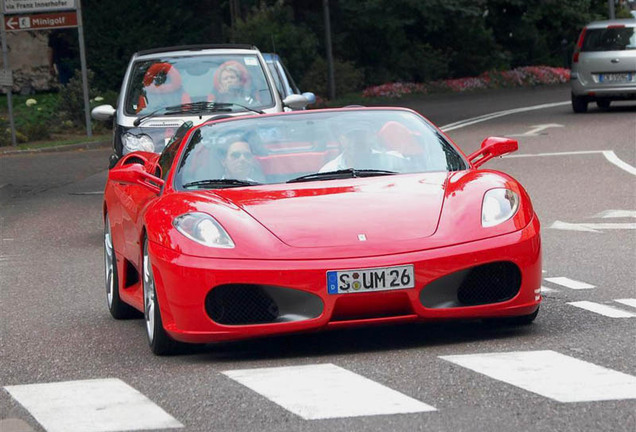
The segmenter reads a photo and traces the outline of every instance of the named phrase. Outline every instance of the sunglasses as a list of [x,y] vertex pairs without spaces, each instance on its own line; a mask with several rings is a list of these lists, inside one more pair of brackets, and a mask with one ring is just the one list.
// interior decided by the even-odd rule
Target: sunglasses
[[234,151],[230,153],[229,156],[232,159],[237,160],[242,157],[243,157],[246,159],[250,159],[253,157],[252,153],[248,152]]

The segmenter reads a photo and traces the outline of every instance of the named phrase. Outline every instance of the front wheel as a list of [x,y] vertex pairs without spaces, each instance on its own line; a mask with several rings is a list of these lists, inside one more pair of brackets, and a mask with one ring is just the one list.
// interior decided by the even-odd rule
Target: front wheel
[[153,353],[157,355],[167,355],[173,353],[177,348],[179,344],[168,335],[163,326],[160,310],[156,293],[155,283],[148,248],[148,239],[144,237],[143,246],[143,259],[142,263],[144,310],[144,318],[146,331],[150,348]]
[[571,100],[572,108],[575,113],[583,113],[587,112],[588,105],[588,101],[586,97],[584,96],[577,96],[573,94],[571,96]]

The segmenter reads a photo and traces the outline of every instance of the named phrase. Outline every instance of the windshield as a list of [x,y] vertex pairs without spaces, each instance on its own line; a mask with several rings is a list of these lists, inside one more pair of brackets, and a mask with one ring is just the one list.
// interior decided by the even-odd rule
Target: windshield
[[174,186],[178,189],[230,187],[300,181],[314,181],[420,172],[461,170],[467,168],[464,160],[447,140],[421,117],[411,112],[399,110],[354,110],[356,111],[306,112],[283,116],[255,117],[202,126],[193,133],[179,164]]
[[[256,55],[189,55],[191,56],[158,58],[150,60],[143,60],[135,62],[132,69],[125,106],[126,115],[146,115],[162,108],[196,102],[213,102],[234,103],[257,109],[272,107],[274,103],[265,73]],[[243,110],[238,106],[237,111]]]
[[605,51],[630,50],[636,49],[636,35],[633,27],[619,26],[613,27],[611,26],[607,28],[597,29],[588,29],[585,34],[585,38],[581,50],[582,52]]

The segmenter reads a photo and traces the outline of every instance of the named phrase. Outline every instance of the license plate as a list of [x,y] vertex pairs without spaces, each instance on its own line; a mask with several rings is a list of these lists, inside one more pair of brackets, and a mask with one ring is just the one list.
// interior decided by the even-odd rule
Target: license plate
[[608,73],[606,74],[599,74],[599,82],[632,82],[632,73]]
[[404,265],[391,267],[349,270],[327,271],[327,286],[329,294],[342,294],[403,289],[413,288],[415,286],[414,271],[413,265]]

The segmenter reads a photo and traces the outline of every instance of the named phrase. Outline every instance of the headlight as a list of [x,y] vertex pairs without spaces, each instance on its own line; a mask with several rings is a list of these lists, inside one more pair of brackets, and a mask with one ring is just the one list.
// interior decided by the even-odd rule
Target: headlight
[[190,239],[205,246],[220,248],[234,248],[234,243],[228,234],[218,222],[211,216],[204,213],[194,212],[192,213],[187,213],[177,217],[173,222],[174,227],[181,233]]
[[126,154],[135,151],[139,151],[154,152],[155,148],[154,143],[151,137],[145,134],[136,135],[129,133],[124,133],[122,136],[122,142],[124,149],[124,154]]
[[500,224],[513,217],[518,209],[519,205],[519,196],[514,192],[507,189],[491,189],[485,193],[482,205],[482,227],[491,227]]

